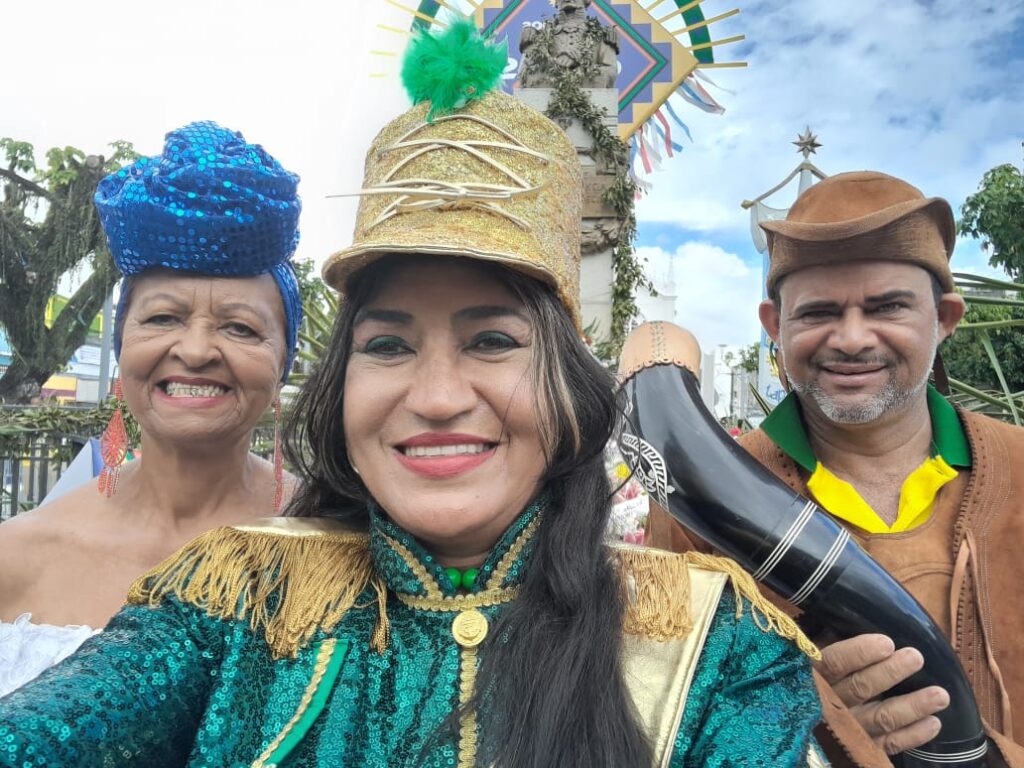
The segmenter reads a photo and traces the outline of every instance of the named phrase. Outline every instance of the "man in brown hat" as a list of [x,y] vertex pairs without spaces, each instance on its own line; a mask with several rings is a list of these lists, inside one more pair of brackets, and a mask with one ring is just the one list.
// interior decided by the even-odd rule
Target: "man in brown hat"
[[[761,322],[779,348],[780,370],[791,391],[757,430],[740,439],[744,448],[798,493],[811,497],[850,531],[861,545],[922,603],[945,631],[963,663],[998,754],[990,756],[990,765],[1024,766],[1024,749],[1014,742],[1013,713],[1024,713],[1024,614],[1018,592],[1024,580],[1024,483],[1024,430],[952,407],[927,381],[940,342],[952,334],[966,307],[955,290],[949,262],[956,238],[950,205],[942,198],[928,198],[908,183],[878,172],[854,172],[829,177],[801,195],[784,221],[766,222],[770,257],[766,300],[759,307]],[[825,647],[820,670],[874,741],[891,756],[931,740],[940,728],[934,713],[948,706],[948,694],[937,686],[881,701],[879,696],[920,668],[924,660],[914,648],[895,649],[887,636],[865,635]],[[678,549],[694,546],[664,513],[654,510],[648,529],[655,545]]]

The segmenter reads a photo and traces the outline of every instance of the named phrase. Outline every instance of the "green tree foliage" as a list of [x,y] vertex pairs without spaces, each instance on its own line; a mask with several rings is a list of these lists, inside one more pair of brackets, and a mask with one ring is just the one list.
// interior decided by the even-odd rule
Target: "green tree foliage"
[[739,364],[742,369],[751,374],[756,374],[759,368],[760,346],[760,342],[754,342],[740,350],[739,359]]
[[[101,177],[136,157],[129,143],[114,142],[110,159],[84,153],[74,147],[52,148],[46,154],[46,165],[38,168],[32,144],[0,137],[0,322],[12,347],[12,363],[0,379],[0,402],[27,402],[36,395],[47,378],[64,367],[76,349],[84,343],[88,328],[119,277],[106,246],[92,198]],[[47,302],[57,293],[58,280],[70,270],[87,268],[89,274],[48,329],[45,322]]]
[[943,355],[954,390],[979,407],[994,409],[994,416],[1020,422],[1020,408],[1015,403],[1024,389],[1024,302],[1024,294],[1019,283],[1024,282],[1024,174],[1010,163],[993,168],[984,174],[977,192],[967,198],[961,209],[962,218],[958,226],[959,234],[981,239],[983,249],[989,252],[989,264],[1004,270],[1017,284],[976,275],[957,274],[957,281],[968,303],[968,311],[955,337],[943,344]]
[[726,352],[723,358],[724,363],[731,368],[739,368],[751,374],[757,374],[759,366],[760,346],[759,342],[753,342],[747,346],[740,348],[737,353],[731,352]]
[[309,260],[295,263],[296,272],[303,304],[304,318],[299,334],[300,347],[295,366],[289,377],[289,383],[300,387],[305,381],[313,367],[324,353],[330,338],[334,320],[338,307],[339,296],[317,276],[314,263]]
[[[997,374],[984,347],[979,341],[977,334],[965,327],[942,345],[942,354],[948,375],[981,390],[998,392],[1001,388]],[[988,332],[1008,386],[1012,392],[1024,392],[1024,333],[1020,326],[1001,328],[991,328]],[[1024,310],[1018,307],[975,304],[971,303],[963,322],[968,324],[1018,320],[1024,321]]]
[[1003,269],[1017,282],[1024,282],[1024,173],[1010,163],[992,168],[984,175],[977,192],[967,198],[961,210],[962,218],[958,228],[961,234],[981,239],[983,249],[992,251],[988,263]]
[[628,147],[619,138],[616,132],[603,123],[608,115],[595,105],[581,83],[596,73],[596,59],[587,53],[605,34],[598,20],[590,16],[582,42],[583,48],[578,54],[579,68],[570,70],[555,62],[554,28],[549,25],[540,30],[531,49],[534,66],[548,73],[553,80],[553,88],[545,115],[566,127],[567,121],[576,120],[590,136],[594,144],[593,155],[598,164],[612,173],[612,180],[603,194],[603,200],[611,206],[620,222],[612,253],[613,268],[611,322],[608,338],[596,343],[596,354],[601,360],[617,358],[633,322],[639,313],[635,298],[638,289],[642,288],[656,295],[653,285],[646,275],[634,248],[636,233],[635,203],[637,187],[629,172]]
[[307,259],[302,261],[294,261],[293,264],[299,288],[299,292],[304,309],[311,302],[321,301],[324,293],[329,290],[318,275],[315,265],[312,260]]

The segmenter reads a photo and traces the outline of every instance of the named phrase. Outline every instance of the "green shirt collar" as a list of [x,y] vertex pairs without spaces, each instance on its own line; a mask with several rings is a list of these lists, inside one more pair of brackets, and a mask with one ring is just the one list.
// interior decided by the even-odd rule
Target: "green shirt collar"
[[[815,472],[817,461],[807,435],[796,394],[791,391],[772,411],[761,424],[761,428],[773,442],[800,466],[809,472]],[[969,445],[961,423],[955,409],[930,383],[927,388],[927,400],[932,426],[934,454],[940,455],[951,467],[971,467],[971,457]]]
[[932,423],[933,441],[936,453],[941,456],[951,467],[970,467],[972,463],[970,447],[960,419],[954,407],[931,385],[927,387],[927,400]]

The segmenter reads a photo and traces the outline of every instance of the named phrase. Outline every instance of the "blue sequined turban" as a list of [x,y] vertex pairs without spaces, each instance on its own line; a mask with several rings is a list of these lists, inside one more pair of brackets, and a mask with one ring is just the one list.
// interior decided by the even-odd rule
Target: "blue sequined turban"
[[[242,277],[272,274],[278,286],[285,310],[288,351],[285,378],[294,360],[302,309],[297,280],[290,260],[298,241],[298,222],[301,206],[297,192],[298,176],[286,170],[260,146],[246,143],[242,135],[225,129],[213,122],[205,121],[191,124],[167,134],[162,155],[143,159],[102,179],[94,198],[115,264],[124,276],[133,276],[155,267],[211,276]],[[127,298],[123,291],[114,328],[119,329]],[[120,354],[121,340],[119,330],[114,339],[116,354]]]

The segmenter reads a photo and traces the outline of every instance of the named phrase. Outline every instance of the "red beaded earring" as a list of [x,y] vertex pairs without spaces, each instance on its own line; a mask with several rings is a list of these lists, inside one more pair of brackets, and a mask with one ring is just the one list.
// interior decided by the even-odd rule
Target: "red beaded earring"
[[109,497],[115,493],[119,470],[128,453],[128,437],[122,411],[123,405],[123,392],[121,382],[119,378],[114,381],[114,396],[117,403],[115,411],[100,437],[100,450],[103,467],[98,478],[98,486],[99,492]]

